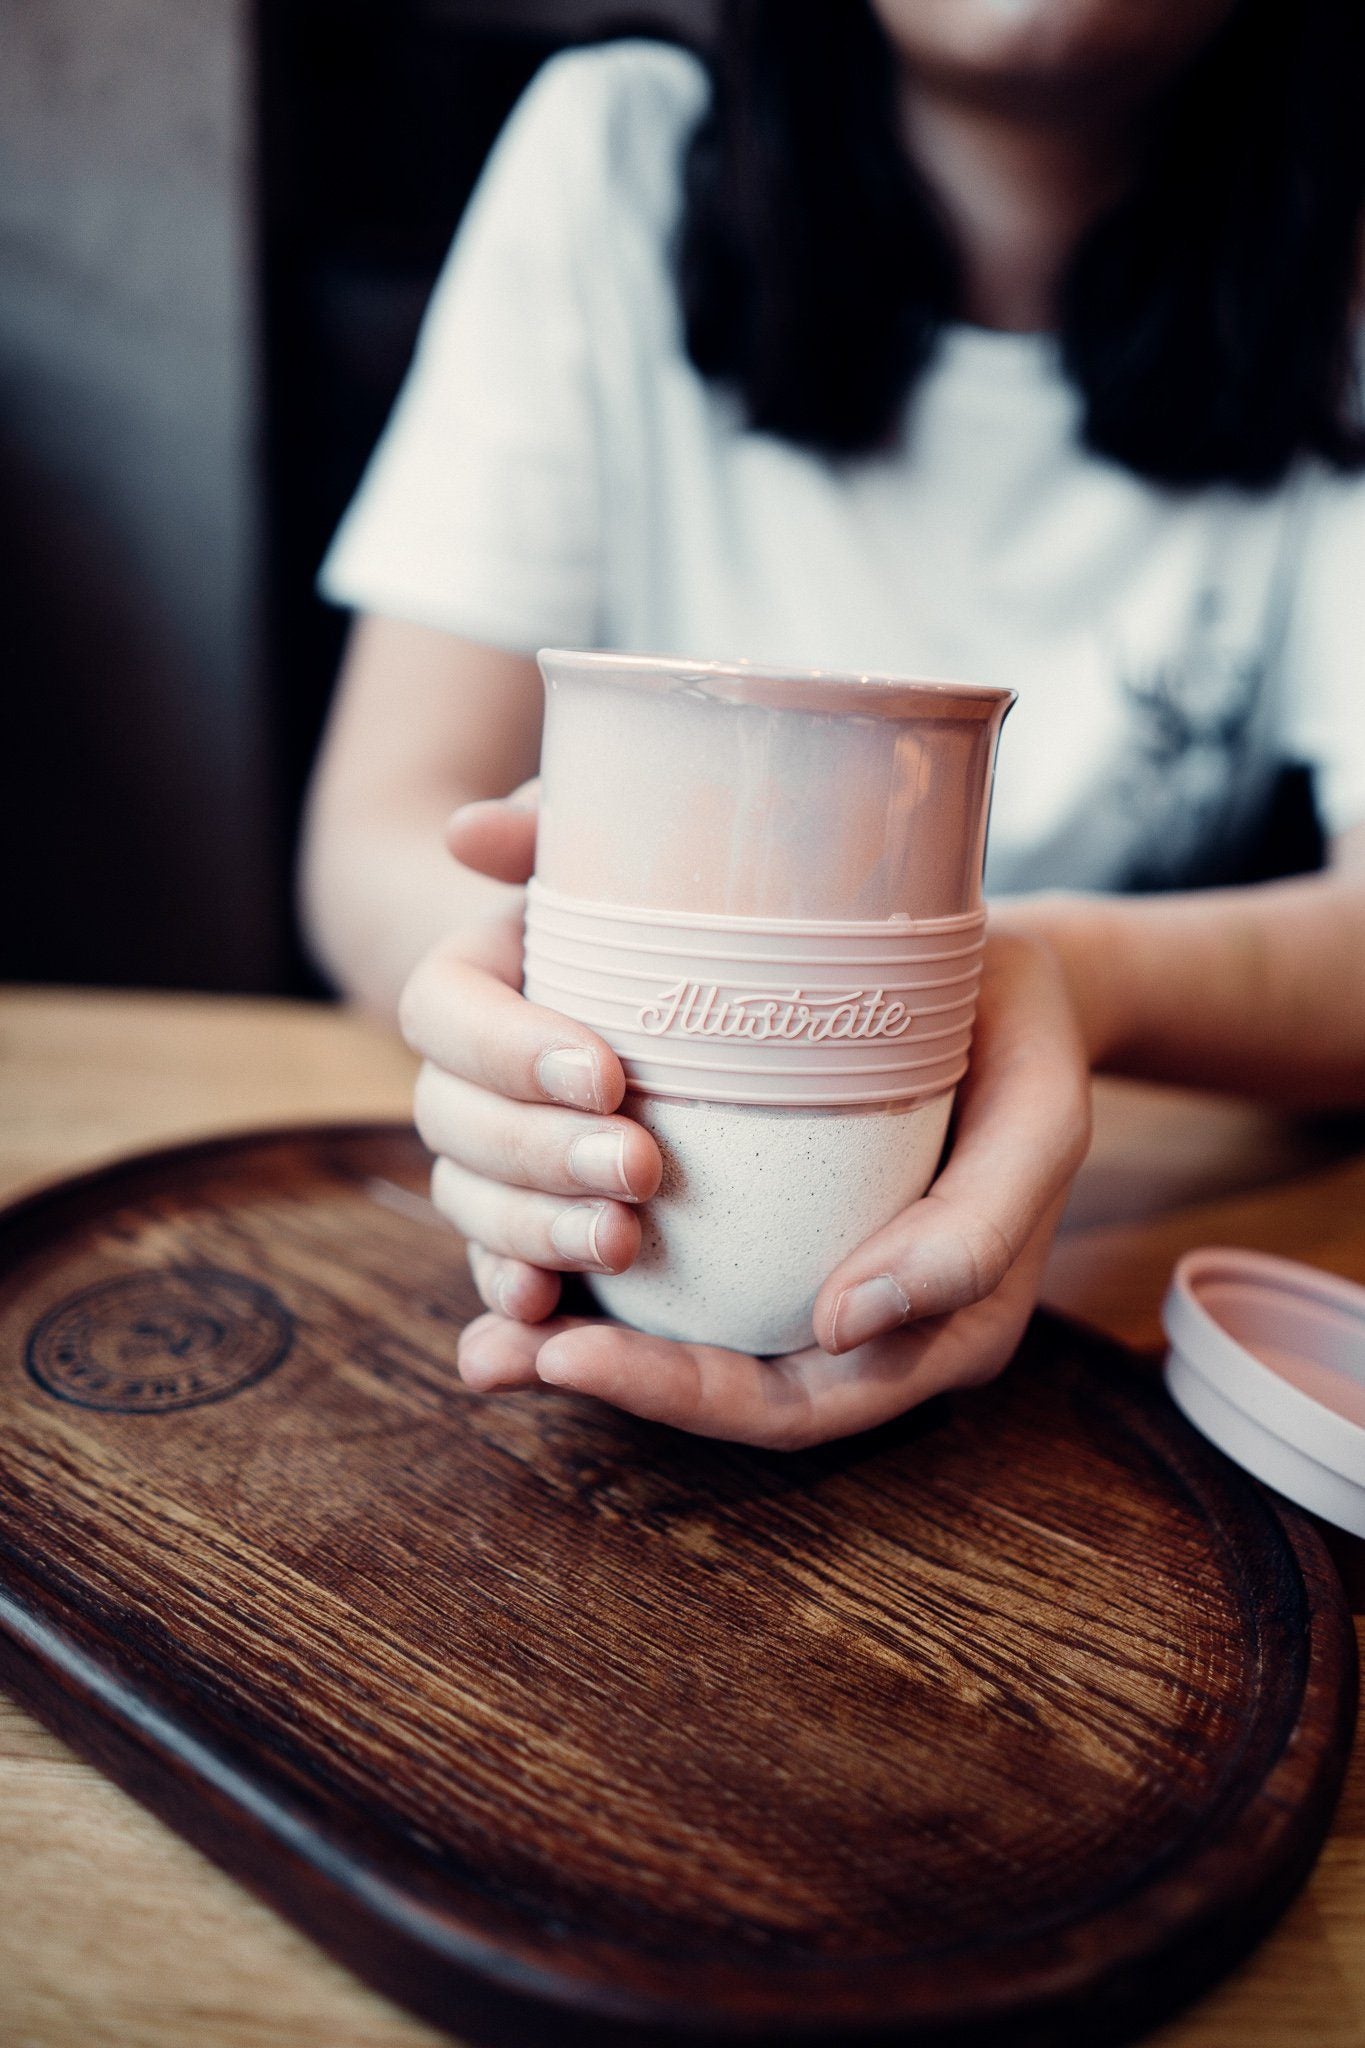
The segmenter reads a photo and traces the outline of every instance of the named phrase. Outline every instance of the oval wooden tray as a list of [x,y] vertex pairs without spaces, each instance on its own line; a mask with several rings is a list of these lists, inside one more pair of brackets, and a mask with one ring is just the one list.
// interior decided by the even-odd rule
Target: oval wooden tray
[[0,1222],[0,1678],[177,1828],[379,1987],[472,2038],[523,2043],[730,2039],[1047,2044],[1124,2039],[1208,1983],[1266,1927],[1305,1874],[1328,1822],[1350,1741],[1355,1651],[1338,1585],[1312,1528],[1262,1494],[1189,1431],[1150,1379],[1107,1343],[1042,1317],[1000,1384],[861,1439],[790,1457],[686,1439],[557,1394],[474,1397],[453,1376],[453,1339],[474,1304],[456,1243],[417,1200],[426,1167],[409,1135],[376,1130],[274,1134],[189,1147],[117,1166],[27,1201]]

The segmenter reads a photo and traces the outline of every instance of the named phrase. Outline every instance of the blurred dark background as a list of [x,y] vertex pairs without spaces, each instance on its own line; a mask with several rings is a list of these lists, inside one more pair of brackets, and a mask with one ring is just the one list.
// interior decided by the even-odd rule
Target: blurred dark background
[[[0,672],[5,711],[0,761],[0,973],[11,979],[305,992],[315,988],[294,927],[290,876],[301,793],[338,658],[344,622],[313,596],[314,571],[398,388],[430,285],[488,147],[521,88],[545,57],[568,42],[627,29],[705,42],[715,0],[41,0],[37,0],[5,8],[0,93]],[[1265,847],[1265,869],[1313,865],[1319,845],[1303,778],[1288,781]]]
[[488,147],[537,65],[563,44],[625,29],[704,41],[711,0],[192,0],[45,0],[6,8],[0,100],[0,679],[6,709],[0,756],[0,974],[26,980],[299,992],[313,986],[294,928],[290,873],[301,792],[337,662],[345,622],[312,595],[314,571],[401,382],[426,296]]

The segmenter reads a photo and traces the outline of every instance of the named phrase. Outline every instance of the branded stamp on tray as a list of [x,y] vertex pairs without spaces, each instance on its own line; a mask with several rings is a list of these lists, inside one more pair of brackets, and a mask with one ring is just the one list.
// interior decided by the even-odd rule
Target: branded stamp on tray
[[292,1340],[292,1319],[273,1293],[259,1282],[213,1268],[199,1267],[128,1275],[95,1284],[59,1302],[32,1328],[25,1359],[30,1379],[55,1398],[86,1407],[127,1414],[161,1413],[220,1401],[259,1381],[283,1361]]

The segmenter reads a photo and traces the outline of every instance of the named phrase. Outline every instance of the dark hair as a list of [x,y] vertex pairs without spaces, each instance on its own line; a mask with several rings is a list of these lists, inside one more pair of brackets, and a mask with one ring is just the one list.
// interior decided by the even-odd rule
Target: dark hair
[[[1268,485],[1281,479],[1296,455],[1313,453],[1344,469],[1365,462],[1353,321],[1365,204],[1365,7],[1357,0],[1243,0],[1158,110],[1134,186],[1082,239],[1063,282],[1059,310],[1061,359],[1084,398],[1084,438],[1091,448],[1164,485]],[[837,458],[887,446],[943,324],[959,315],[960,270],[951,234],[900,138],[894,56],[867,0],[728,0],[712,61],[714,96],[688,147],[676,261],[688,347],[697,370],[737,392],[750,425]]]

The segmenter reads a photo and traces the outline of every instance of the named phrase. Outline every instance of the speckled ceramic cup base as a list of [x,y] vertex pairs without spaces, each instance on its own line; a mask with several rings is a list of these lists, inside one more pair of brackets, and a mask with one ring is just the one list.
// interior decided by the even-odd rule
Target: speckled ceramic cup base
[[643,1212],[644,1240],[640,1256],[624,1274],[592,1278],[592,1293],[608,1313],[652,1334],[770,1356],[811,1344],[811,1313],[818,1287],[844,1256],[925,1191],[938,1165],[954,1098],[952,1090],[908,1109],[834,1110],[774,1109],[628,1096],[625,1109],[655,1135],[666,1163],[661,1191]]

